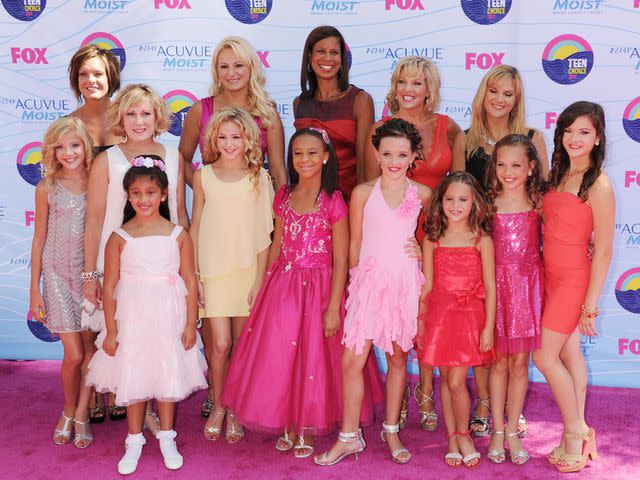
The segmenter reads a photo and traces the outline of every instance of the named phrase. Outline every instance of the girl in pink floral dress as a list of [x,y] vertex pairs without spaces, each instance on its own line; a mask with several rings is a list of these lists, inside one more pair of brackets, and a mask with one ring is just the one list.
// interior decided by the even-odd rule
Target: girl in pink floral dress
[[[337,186],[337,162],[332,145],[325,130],[306,128],[297,131],[290,140],[288,159],[291,186],[283,186],[276,195],[273,206],[276,217],[274,237],[269,257],[269,269],[244,330],[235,348],[224,388],[223,403],[234,412],[242,424],[257,430],[284,432],[275,445],[279,451],[292,450],[297,459],[310,456],[314,449],[314,435],[329,432],[337,426],[341,416],[341,387],[340,364],[343,347],[340,342],[344,315],[344,289],[347,273],[347,260],[349,229],[346,204]],[[371,421],[373,414],[373,398],[382,396],[380,379],[372,357],[368,370],[368,394],[361,420]]]

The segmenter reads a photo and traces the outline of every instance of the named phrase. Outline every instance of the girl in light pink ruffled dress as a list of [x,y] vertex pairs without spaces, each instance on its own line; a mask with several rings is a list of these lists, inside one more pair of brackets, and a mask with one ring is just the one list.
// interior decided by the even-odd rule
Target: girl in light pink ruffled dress
[[421,144],[421,137],[413,125],[401,119],[391,119],[376,129],[372,139],[382,173],[376,180],[359,185],[353,190],[350,206],[350,253],[351,279],[349,287],[343,341],[345,348],[342,364],[343,384],[343,421],[338,440],[329,451],[315,458],[318,465],[333,465],[349,454],[359,454],[366,446],[358,423],[363,396],[363,369],[373,344],[387,353],[388,369],[386,380],[386,411],[381,438],[389,444],[392,458],[396,463],[406,463],[412,458],[399,439],[399,419],[405,386],[407,353],[413,346],[413,339],[416,333],[419,299],[424,279],[417,259],[403,252],[407,239],[414,236],[420,211],[431,197],[431,189],[406,178],[406,173]]
[[119,474],[129,474],[135,472],[145,439],[142,432],[145,414],[145,401],[157,399],[161,428],[156,435],[167,468],[173,470],[181,468],[183,461],[174,441],[177,433],[173,430],[175,403],[207,385],[203,372],[206,367],[204,358],[196,346],[197,288],[192,240],[186,231],[169,221],[168,181],[163,160],[156,156],[135,157],[123,180],[123,186],[128,196],[124,212],[124,224],[111,234],[105,248],[105,264],[103,297],[106,329],[97,339],[101,347],[90,362],[87,383],[100,392],[115,392],[117,404],[127,406],[128,435],[125,441],[126,453],[117,465]]

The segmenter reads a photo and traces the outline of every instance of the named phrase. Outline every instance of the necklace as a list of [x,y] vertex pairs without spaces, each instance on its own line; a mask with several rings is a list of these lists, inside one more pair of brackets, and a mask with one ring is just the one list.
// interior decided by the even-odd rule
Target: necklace
[[573,172],[570,171],[565,174],[562,184],[562,188],[565,188],[564,187],[571,177],[573,177],[582,174],[587,171],[589,167],[585,167],[585,168],[573,171]]
[[497,142],[491,139],[486,136],[483,136],[483,141],[488,145],[492,147],[496,145]]

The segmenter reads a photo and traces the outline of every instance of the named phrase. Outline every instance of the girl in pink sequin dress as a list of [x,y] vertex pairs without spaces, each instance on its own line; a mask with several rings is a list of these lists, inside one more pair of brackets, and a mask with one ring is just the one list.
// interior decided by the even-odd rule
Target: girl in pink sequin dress
[[[256,430],[285,433],[276,442],[276,449],[282,451],[292,450],[297,458],[309,457],[314,451],[314,435],[330,432],[337,426],[341,416],[341,385],[340,364],[343,347],[340,342],[344,315],[344,288],[347,274],[348,230],[347,207],[341,193],[337,188],[337,162],[332,144],[324,130],[306,128],[297,131],[290,140],[288,161],[291,185],[282,187],[276,195],[273,207],[276,217],[273,243],[269,255],[269,269],[242,334],[235,348],[224,387],[223,404],[235,413],[242,424]],[[367,371],[367,396],[361,420],[371,422],[373,414],[374,397],[381,398],[381,384],[373,357]]]
[[[497,299],[495,335],[497,361],[490,369],[490,403],[492,408],[493,422],[488,458],[494,463],[503,463],[507,457],[504,447],[505,438],[508,444],[511,461],[516,464],[524,464],[529,458],[528,452],[523,449],[518,433],[518,422],[523,406],[528,386],[528,369],[532,350],[540,348],[540,338],[543,291],[543,266],[540,254],[541,242],[541,217],[537,210],[541,205],[542,175],[541,164],[534,146],[529,138],[523,135],[512,134],[505,137],[496,144],[487,172],[488,197],[494,208],[492,236],[495,248]],[[507,426],[504,422],[507,394],[509,402]]]
[[338,440],[329,451],[315,458],[318,465],[331,465],[352,454],[358,455],[366,446],[358,422],[363,395],[362,372],[374,344],[386,352],[388,367],[386,382],[386,409],[381,439],[388,444],[393,462],[406,464],[412,456],[401,442],[399,436],[399,420],[406,380],[406,360],[416,332],[419,297],[424,280],[417,260],[404,253],[403,248],[408,238],[413,237],[420,212],[431,196],[431,189],[408,179],[406,173],[421,144],[421,138],[416,128],[404,119],[394,118],[377,128],[372,139],[382,174],[375,180],[358,185],[353,191],[350,202],[350,223],[351,229],[350,252],[350,281],[343,341],[345,348],[342,362],[344,415]]
[[439,368],[441,379],[441,399],[448,437],[448,449],[445,460],[448,465],[458,468],[462,463],[470,469],[479,465],[480,454],[476,451],[470,436],[469,424],[470,399],[466,384],[469,367],[490,365],[494,361],[495,276],[493,243],[489,234],[489,208],[478,183],[470,173],[457,172],[446,177],[436,190],[427,214],[426,229],[427,233],[423,246],[423,268],[425,283],[422,296],[423,300],[416,345],[421,363]]

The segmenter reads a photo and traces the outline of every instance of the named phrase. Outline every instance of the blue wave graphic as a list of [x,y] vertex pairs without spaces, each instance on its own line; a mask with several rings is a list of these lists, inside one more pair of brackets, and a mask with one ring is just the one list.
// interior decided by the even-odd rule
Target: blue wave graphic
[[[550,79],[557,83],[564,85],[569,85],[577,83],[583,80],[589,73],[593,67],[594,59],[594,52],[587,51],[583,52],[577,52],[564,59],[559,59],[551,61],[542,58],[542,65],[545,72]],[[569,74],[570,60],[574,60],[576,59],[586,59],[587,62],[586,73],[571,75]]]
[[640,314],[640,289],[636,290],[628,290],[624,291],[615,289],[615,295],[618,302],[624,309],[632,313]]
[[461,6],[463,11],[468,18],[474,22],[481,25],[489,25],[494,24],[502,20],[510,10],[512,0],[505,1],[504,14],[496,14],[488,15],[488,0],[461,0]]
[[115,48],[110,50],[111,53],[115,55],[118,59],[120,63],[120,70],[121,72],[124,68],[126,64],[126,53],[124,49],[122,48]]
[[640,143],[640,119],[633,120],[625,119],[623,117],[623,127],[628,136],[635,141]]
[[17,164],[17,168],[20,175],[25,181],[34,186],[36,186],[42,178],[42,170],[40,164],[26,164],[28,165]]
[[181,137],[183,128],[182,119],[185,118],[187,113],[192,106],[188,106],[177,112],[173,113],[173,118],[172,123],[168,131],[170,133],[175,136]]
[[32,21],[38,18],[43,12],[46,6],[46,0],[40,0],[40,8],[34,11],[26,10],[26,2],[23,0],[2,0],[2,4],[6,11],[13,17],[21,21]]

